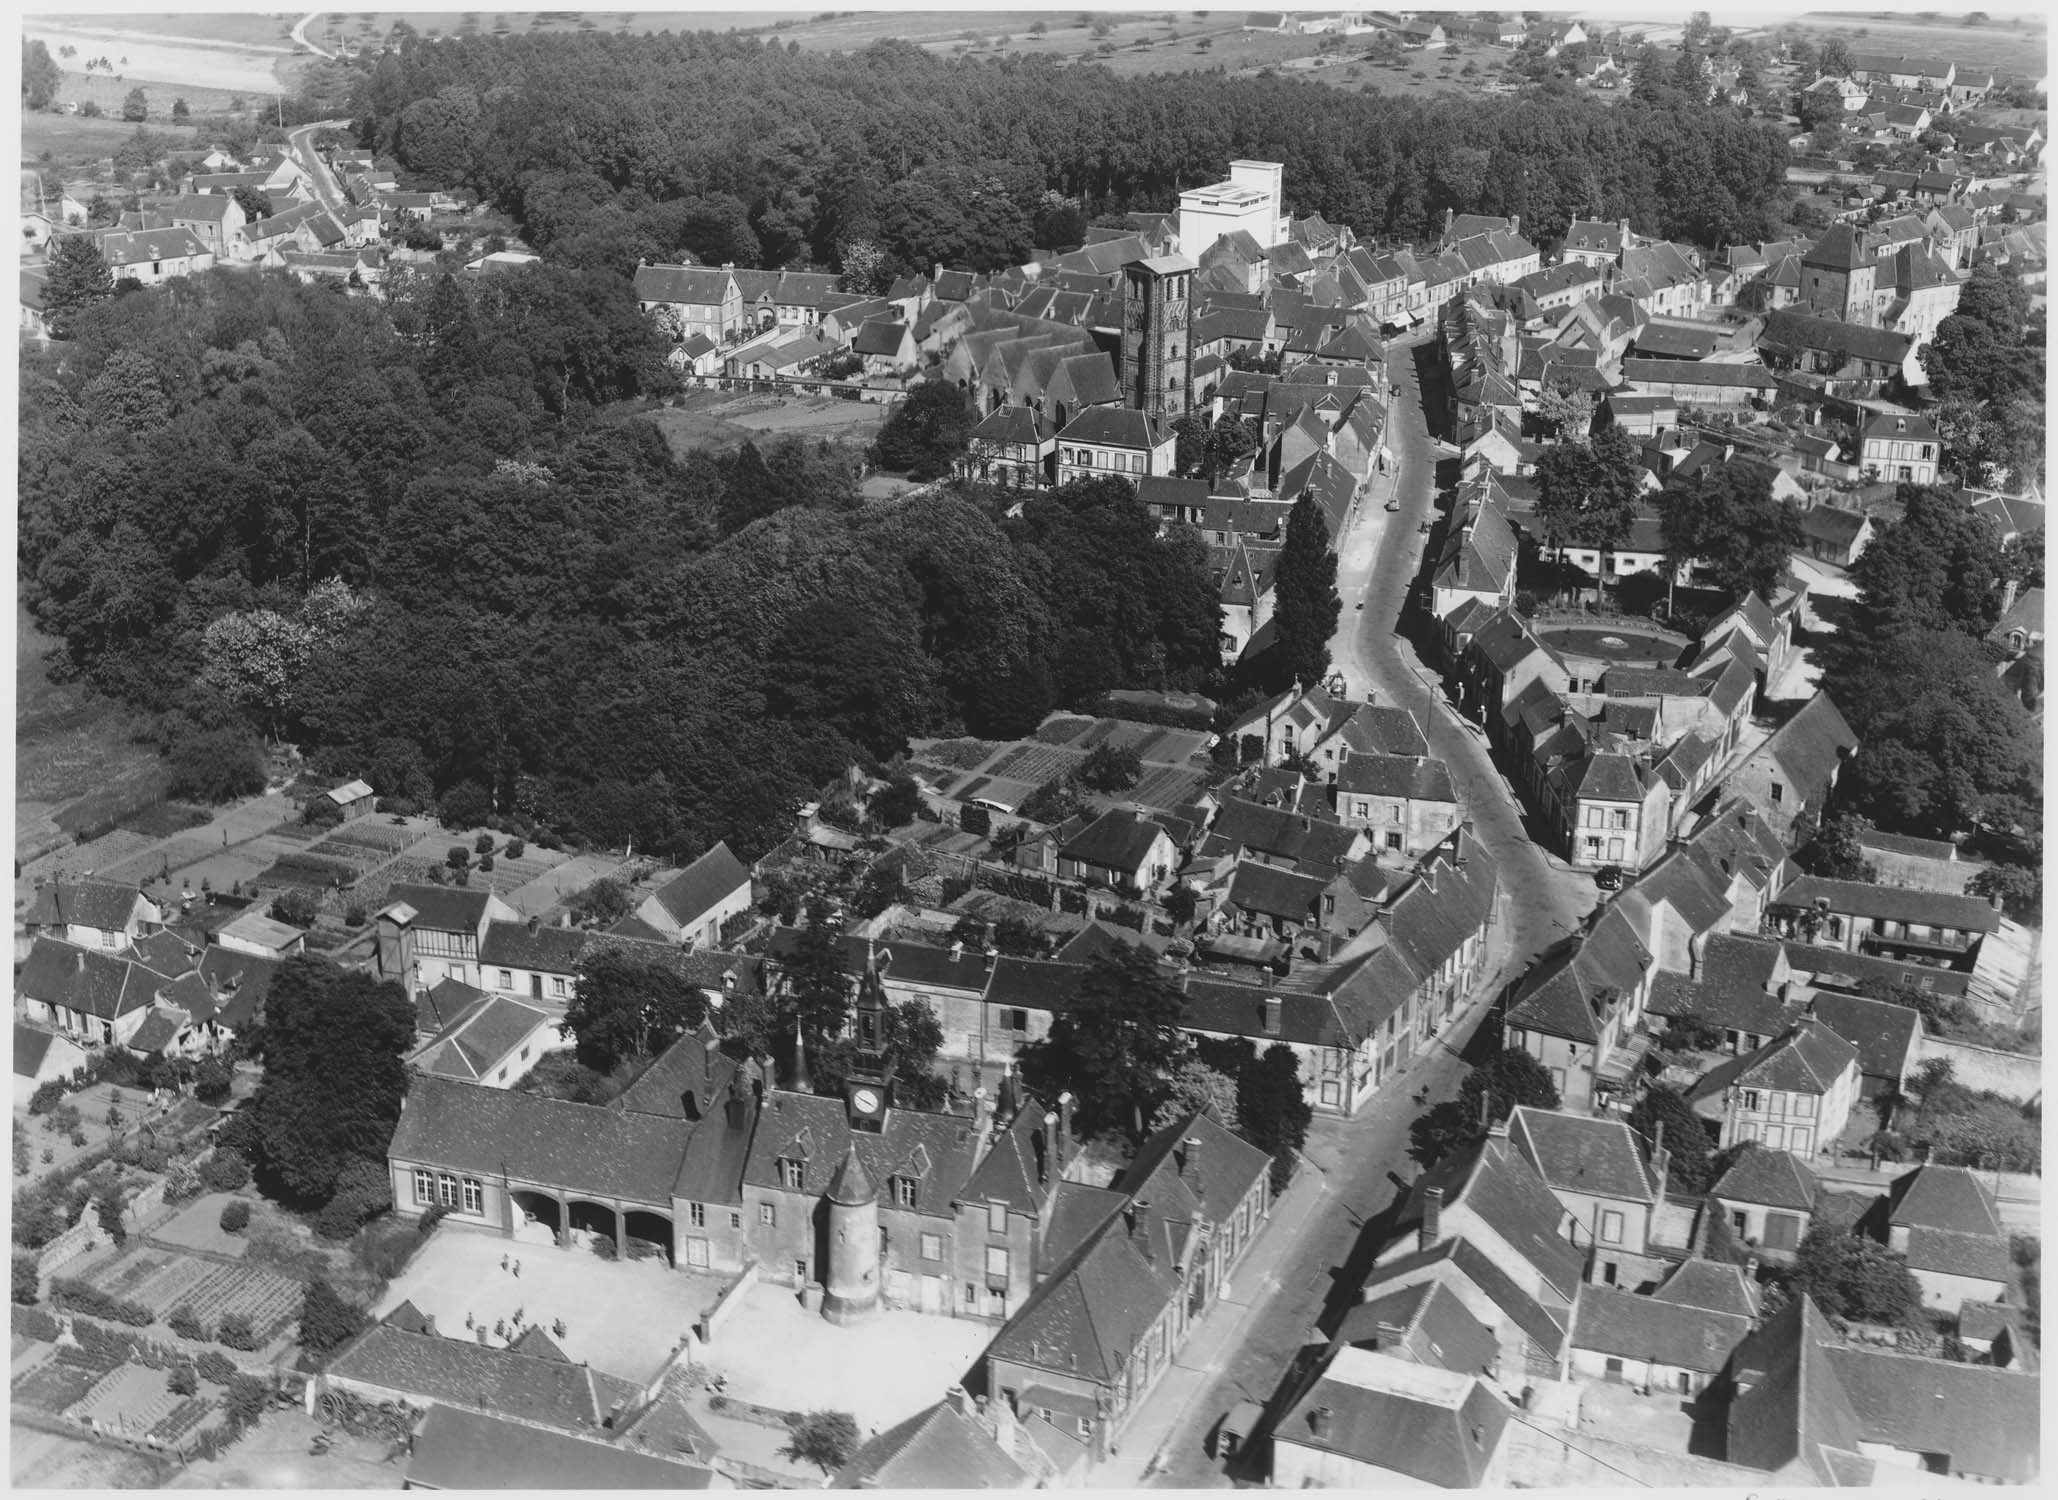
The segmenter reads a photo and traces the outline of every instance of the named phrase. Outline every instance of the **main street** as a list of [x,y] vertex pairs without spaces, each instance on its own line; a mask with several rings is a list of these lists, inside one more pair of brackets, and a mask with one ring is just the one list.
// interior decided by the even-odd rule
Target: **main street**
[[1390,1211],[1414,1167],[1407,1155],[1411,1123],[1431,1103],[1454,1097],[1467,1069],[1461,1055],[1500,991],[1548,946],[1576,928],[1595,900],[1594,887],[1536,846],[1482,743],[1450,707],[1396,625],[1435,515],[1437,447],[1431,436],[1415,359],[1419,340],[1388,345],[1391,394],[1386,442],[1395,459],[1392,475],[1376,478],[1338,543],[1342,622],[1330,652],[1351,696],[1408,707],[1422,723],[1434,756],[1447,764],[1476,837],[1499,864],[1507,919],[1494,936],[1496,967],[1451,1031],[1354,1120],[1318,1120],[1306,1149],[1322,1187],[1311,1209],[1260,1242],[1234,1281],[1230,1305],[1217,1307],[1178,1363],[1192,1376],[1175,1384],[1176,1368],[1129,1426],[1124,1453],[1097,1478],[1102,1482],[1191,1487],[1227,1484],[1222,1465],[1206,1453],[1206,1439],[1217,1420],[1240,1400],[1270,1404],[1299,1349],[1338,1316],[1390,1232]]
[[310,123],[288,133],[289,146],[312,182],[319,202],[324,209],[335,211],[345,205],[345,198],[333,174],[314,146],[314,137],[322,131],[348,129],[348,120],[326,120]]

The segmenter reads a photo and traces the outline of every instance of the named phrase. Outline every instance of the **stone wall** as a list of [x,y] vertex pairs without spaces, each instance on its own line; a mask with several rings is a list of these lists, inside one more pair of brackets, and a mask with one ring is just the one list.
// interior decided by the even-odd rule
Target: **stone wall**
[[1968,1088],[1991,1091],[2024,1104],[2041,1097],[2041,1056],[2008,1052],[1924,1035],[1917,1040],[1916,1065],[1930,1058],[1945,1058],[1951,1063],[1955,1080]]

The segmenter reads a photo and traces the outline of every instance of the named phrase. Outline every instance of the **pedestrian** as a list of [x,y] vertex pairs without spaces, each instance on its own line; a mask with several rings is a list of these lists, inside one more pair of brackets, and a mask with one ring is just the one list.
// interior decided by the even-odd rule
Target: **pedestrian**
[[518,1259],[513,1262],[512,1271],[515,1278],[519,1279],[521,1272],[521,1264]]
[[504,1254],[500,1263],[501,1269],[505,1272],[509,1270],[510,1266],[510,1261],[508,1256]]

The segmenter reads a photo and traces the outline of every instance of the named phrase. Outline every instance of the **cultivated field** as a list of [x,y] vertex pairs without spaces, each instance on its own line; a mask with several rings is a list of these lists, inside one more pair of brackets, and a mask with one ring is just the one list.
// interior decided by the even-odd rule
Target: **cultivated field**
[[[123,19],[99,17],[101,24],[90,25],[65,19],[29,18],[23,27],[26,40],[43,41],[63,68],[76,69],[87,60],[105,57],[124,90],[140,83],[170,84],[248,93],[268,93],[286,82],[279,65],[290,62],[295,52],[282,36],[261,46],[220,38],[188,38],[165,34],[163,18],[140,16]],[[65,57],[63,48],[74,48],[75,56]]]
[[863,445],[871,443],[892,407],[888,404],[850,401],[831,397],[797,397],[695,390],[685,393],[676,405],[664,407],[647,414],[679,457],[696,448],[725,449],[745,441],[790,436],[846,441]]
[[2046,59],[2047,31],[2042,27],[2017,30],[1998,25],[1973,27],[1957,24],[1927,24],[1911,16],[1879,17],[1805,14],[1795,19],[1797,28],[1817,42],[1831,35],[1840,36],[1853,51],[1955,61],[1961,67],[1981,67],[2041,77],[2048,67]]

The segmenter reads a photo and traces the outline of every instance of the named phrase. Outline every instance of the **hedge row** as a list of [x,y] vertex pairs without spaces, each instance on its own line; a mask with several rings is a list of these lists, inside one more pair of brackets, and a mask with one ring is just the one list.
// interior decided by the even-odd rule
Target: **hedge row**
[[147,1326],[154,1321],[154,1314],[147,1306],[112,1296],[78,1278],[55,1278],[51,1284],[51,1302],[66,1311],[81,1313],[136,1327]]

